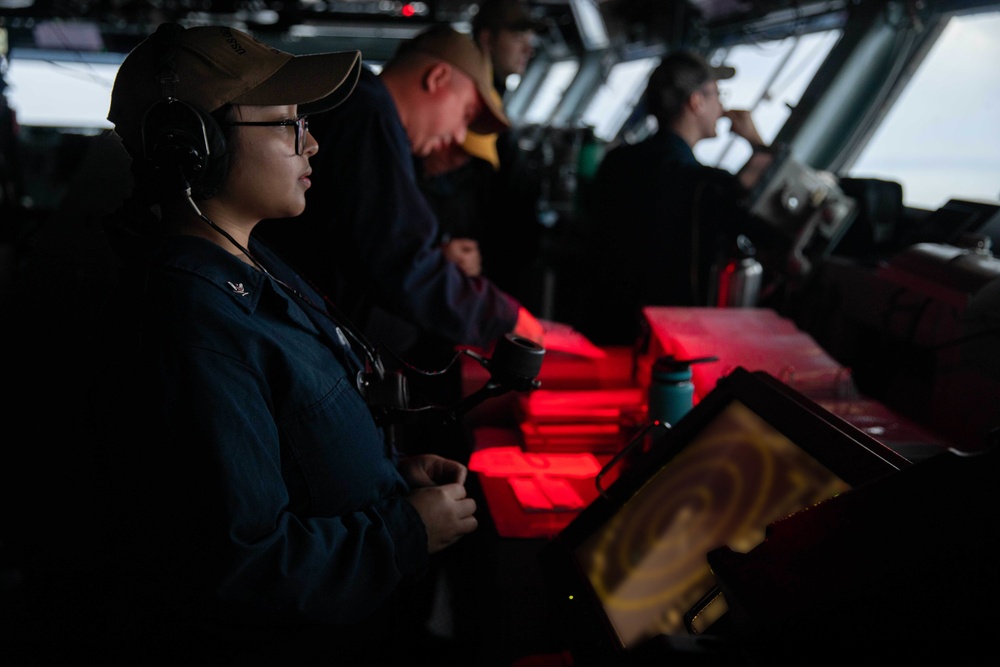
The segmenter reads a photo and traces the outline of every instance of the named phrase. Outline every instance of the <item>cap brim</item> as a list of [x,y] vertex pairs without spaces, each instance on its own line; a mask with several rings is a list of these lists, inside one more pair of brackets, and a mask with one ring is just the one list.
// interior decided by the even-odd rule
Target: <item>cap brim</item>
[[483,104],[483,109],[477,118],[469,124],[468,129],[479,134],[495,134],[510,127],[511,123],[503,110],[501,98],[491,84],[487,90],[483,85],[477,82],[476,86]]
[[348,98],[359,78],[361,65],[361,53],[356,51],[301,55],[291,58],[267,79],[247,93],[233,100],[233,104],[264,106],[297,104],[301,114],[317,113],[334,108]]
[[718,67],[710,67],[711,76],[713,80],[723,80],[732,78],[735,74],[735,68],[728,66],[720,66]]
[[497,137],[495,134],[485,135],[470,131],[466,133],[462,146],[466,153],[472,156],[489,162],[495,170],[499,169],[500,165],[499,157],[496,145]]

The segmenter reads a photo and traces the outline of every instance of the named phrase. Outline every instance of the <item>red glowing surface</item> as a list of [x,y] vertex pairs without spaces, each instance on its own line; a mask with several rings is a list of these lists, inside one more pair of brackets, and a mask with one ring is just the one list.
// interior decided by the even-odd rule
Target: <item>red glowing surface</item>
[[531,452],[588,452],[598,454],[613,454],[621,449],[639,425],[645,423],[645,392],[638,387],[578,390],[538,390],[519,398],[520,426],[524,450]]
[[718,356],[719,362],[692,365],[692,378],[697,396],[704,396],[716,387],[717,380],[739,365],[751,371],[763,370],[810,398],[837,397],[852,390],[850,371],[828,355],[810,335],[798,329],[794,322],[769,309],[758,308],[664,307],[646,307],[643,312],[653,334],[652,353],[640,365],[638,378],[649,378],[648,365],[660,354],[672,354],[680,358]]
[[552,454],[526,453],[515,447],[492,447],[474,452],[469,460],[469,469],[492,477],[508,477],[513,475],[543,478],[547,476],[579,478],[592,478],[600,471],[601,465],[593,455],[588,453]]
[[[469,469],[478,473],[492,518],[499,534],[505,537],[542,537],[554,535],[567,525],[579,512],[597,497],[595,478],[603,464],[591,453],[529,453],[516,446],[487,446],[473,453],[469,462]],[[481,429],[479,440],[489,440],[489,429]]]
[[637,387],[584,390],[552,390],[540,389],[527,394],[521,399],[521,406],[526,418],[535,422],[558,423],[619,423],[622,418],[641,410],[645,394]]

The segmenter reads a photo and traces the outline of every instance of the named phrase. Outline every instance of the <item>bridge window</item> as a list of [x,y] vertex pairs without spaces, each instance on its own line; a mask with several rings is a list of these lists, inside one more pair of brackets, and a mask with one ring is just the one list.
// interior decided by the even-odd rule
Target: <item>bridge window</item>
[[[724,53],[715,53],[712,61],[717,64],[723,62],[736,68],[736,75],[731,79],[720,83],[726,108],[750,109],[761,137],[767,144],[773,141],[817,71],[841,35],[841,30],[830,30],[777,40],[735,46]],[[751,149],[743,140],[728,132],[728,121],[724,118],[719,124],[718,137],[699,142],[694,150],[700,162],[736,172],[742,167],[750,156]]]
[[996,65],[1000,60],[1000,11],[952,18],[912,79],[850,170],[850,176],[880,178],[902,182],[905,205],[933,210],[953,199],[997,201],[1000,197],[1000,72]]
[[531,104],[525,112],[523,122],[527,124],[545,124],[550,118],[579,70],[579,62],[575,60],[565,60],[553,63],[541,84]]
[[10,87],[6,92],[9,104],[16,111],[19,124],[27,126],[54,127],[97,130],[112,127],[106,119],[111,91],[118,67],[118,62],[112,63],[74,61],[52,57],[36,56],[21,58],[14,52],[4,77]]
[[660,62],[659,57],[641,59],[618,63],[611,70],[606,80],[601,86],[588,105],[581,118],[583,124],[593,127],[595,136],[605,141],[611,141],[616,137],[645,90],[646,83],[653,70]]

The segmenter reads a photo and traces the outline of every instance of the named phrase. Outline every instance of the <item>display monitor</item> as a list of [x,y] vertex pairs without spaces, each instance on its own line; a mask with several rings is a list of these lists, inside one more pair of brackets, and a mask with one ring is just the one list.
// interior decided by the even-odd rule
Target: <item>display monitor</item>
[[706,558],[708,551],[724,546],[746,553],[763,540],[767,526],[800,510],[909,465],[907,460],[765,373],[737,368],[671,429],[662,431],[604,493],[541,550],[542,567],[568,620],[574,656],[583,664],[614,664],[614,660],[658,638],[714,634],[727,613]]

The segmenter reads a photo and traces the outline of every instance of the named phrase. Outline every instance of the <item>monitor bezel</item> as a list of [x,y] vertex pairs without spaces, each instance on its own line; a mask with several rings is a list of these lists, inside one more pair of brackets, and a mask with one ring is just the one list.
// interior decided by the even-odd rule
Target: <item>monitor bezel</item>
[[541,548],[539,555],[542,571],[555,599],[556,608],[574,655],[598,664],[612,663],[629,652],[618,640],[616,631],[575,554],[576,549],[619,511],[649,479],[667,465],[707,426],[734,401],[742,403],[797,446],[853,488],[865,484],[911,465],[909,461],[891,449],[766,373],[737,367],[670,429],[662,433],[655,446],[639,455],[602,494]]

